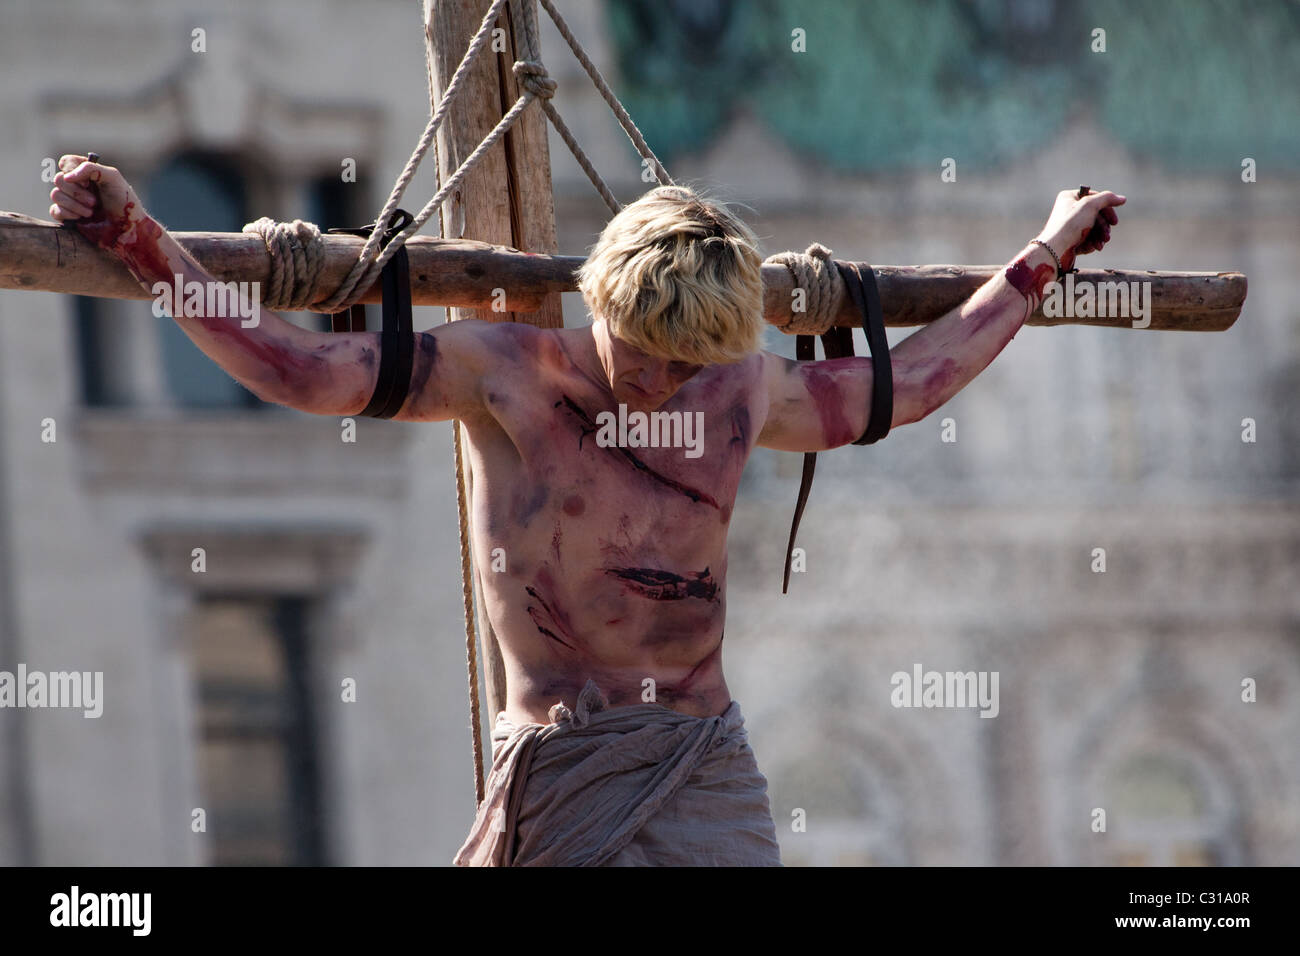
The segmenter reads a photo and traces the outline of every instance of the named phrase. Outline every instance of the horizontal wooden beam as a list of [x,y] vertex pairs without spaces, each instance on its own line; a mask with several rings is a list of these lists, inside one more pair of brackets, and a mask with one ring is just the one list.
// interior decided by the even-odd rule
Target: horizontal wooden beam
[[[418,304],[491,309],[495,290],[504,289],[508,311],[535,312],[549,293],[573,291],[582,257],[538,255],[474,241],[413,237],[408,243],[413,303]],[[13,213],[0,212],[0,289],[19,289],[125,299],[151,298],[114,256],[92,245],[72,229]],[[1239,272],[1171,272],[1082,269],[1075,278],[1076,287],[1088,282],[1151,282],[1150,330],[1222,331],[1232,326],[1239,315],[1247,293],[1247,278]],[[998,265],[976,266],[950,265],[904,266],[874,265],[886,325],[904,327],[928,324],[956,307],[1003,267]],[[237,233],[179,232],[174,237],[217,280],[268,283],[271,259],[258,235]],[[771,323],[783,326],[791,313],[793,280],[784,266],[764,265],[764,316]],[[361,250],[363,239],[330,235],[324,241],[324,285],[329,289],[339,285]],[[1134,320],[1122,317],[1044,317],[1041,310],[1027,322],[1031,325],[1073,324],[1131,329]],[[847,296],[836,325],[859,326],[860,320]],[[380,302],[378,283],[364,294],[364,302]]]

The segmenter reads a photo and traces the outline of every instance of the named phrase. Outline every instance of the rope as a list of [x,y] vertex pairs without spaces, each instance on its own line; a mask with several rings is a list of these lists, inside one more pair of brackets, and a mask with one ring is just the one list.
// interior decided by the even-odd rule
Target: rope
[[302,311],[316,301],[324,260],[324,249],[319,228],[314,224],[298,220],[291,222],[276,222],[266,216],[244,226],[242,232],[260,234],[270,255],[271,271],[267,290],[263,290],[262,303],[265,308],[282,311]]
[[[609,208],[616,214],[622,207],[551,102],[557,87],[541,60],[535,9],[529,0],[493,0],[439,102],[434,77],[432,0],[424,0],[424,24],[427,74],[431,108],[430,118],[375,221],[376,226],[344,279],[330,297],[319,300],[323,247],[318,227],[305,222],[279,223],[265,217],[245,226],[244,231],[261,235],[271,256],[271,272],[266,307],[281,310],[301,310],[310,306],[315,312],[336,313],[351,307],[370,288],[385,265],[435,212],[439,213],[441,235],[447,235],[442,206],[484,156],[503,138],[527,107],[536,101]],[[382,236],[465,81],[470,65],[484,48],[507,2],[513,2],[514,20],[522,25],[522,55],[512,66],[521,90],[520,96],[492,130],[444,183],[435,149],[436,193],[413,220],[381,249]],[[477,804],[484,800],[483,758],[468,512],[460,423],[456,421],[454,436],[460,549],[475,762]],[[550,0],[539,0],[642,158],[652,168],[660,185],[673,185],[673,181],[611,88]]]
[[542,5],[612,111],[642,158],[651,161],[657,179],[661,185],[674,185],[666,169],[653,152],[636,126],[627,111],[571,31],[551,0],[538,0]]
[[[437,105],[432,70],[431,8],[426,0],[425,28],[427,69],[431,96],[431,117],[375,221],[380,226],[368,237],[356,261],[331,297],[317,301],[320,259],[318,236],[307,235],[301,225],[251,223],[244,230],[261,233],[272,256],[272,291],[267,307],[298,310],[311,306],[315,312],[341,312],[358,301],[392,257],[416,233],[481,160],[498,143],[532,102],[537,102],[607,206],[616,214],[622,207],[550,100],[558,86],[541,63],[533,4],[522,4],[522,57],[512,66],[522,91],[517,101],[404,230],[381,249],[382,235],[462,87],[470,65],[488,42],[494,25],[509,0],[493,0]],[[551,0],[539,0],[639,153],[663,186],[674,182]]]
[[790,322],[777,327],[786,334],[820,335],[829,330],[834,324],[845,293],[843,278],[833,262],[831,250],[815,242],[803,253],[788,251],[772,255],[765,262],[786,266],[791,274],[796,288],[804,290],[806,294],[806,308],[801,312],[792,310]]
[[[321,305],[320,311],[331,312],[341,311],[355,302],[382,269],[382,264],[372,261],[382,238],[383,227],[389,222],[410,182],[427,152],[452,103],[464,84],[469,66],[487,43],[492,27],[508,0],[493,0],[437,107],[431,110],[431,116],[415,148],[395,183],[376,222],[380,226],[367,241],[354,265],[334,296]],[[411,229],[396,237],[386,248],[387,258],[380,256],[384,264],[416,229]],[[432,38],[428,26],[430,18],[425,16],[426,52],[432,46]],[[420,225],[429,218],[427,214],[416,220]]]
[[478,677],[477,648],[477,634],[474,609],[467,499],[464,478],[460,421],[453,423],[454,461],[457,479],[457,500],[463,607],[466,633],[466,647],[475,773],[476,807],[482,804],[485,797],[484,770]]
[[[471,720],[476,810],[485,800],[485,787],[477,653],[477,633],[475,616],[468,511],[464,472],[460,421],[452,422],[458,521],[458,538],[466,648],[469,701]],[[427,80],[432,113],[436,112],[436,89],[431,11],[426,5],[425,23]],[[441,185],[441,165],[437,149],[433,151],[435,183]],[[439,208],[439,229],[442,236],[447,234],[444,210]],[[445,320],[451,322],[451,309],[445,309]]]

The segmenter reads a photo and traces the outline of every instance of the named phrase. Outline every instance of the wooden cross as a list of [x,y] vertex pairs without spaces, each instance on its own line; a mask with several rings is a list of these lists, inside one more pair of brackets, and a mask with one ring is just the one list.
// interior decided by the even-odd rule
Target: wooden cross
[[[521,252],[520,248],[545,248],[545,243],[517,233],[528,216],[499,202],[503,189],[480,198],[475,171],[462,193],[467,235],[490,233],[494,242],[416,237],[408,241],[413,304],[451,306],[491,321],[523,321],[549,328],[561,325],[557,293],[576,290],[575,275],[583,257]],[[14,213],[0,212],[0,288],[70,293],[100,297],[147,300],[151,298],[115,256],[93,245],[71,230]],[[1151,282],[1151,330],[1224,331],[1239,317],[1247,292],[1247,276],[1238,272],[1188,272],[1080,269],[1073,283]],[[1004,267],[999,265],[874,266],[886,325],[900,327],[924,325],[953,310]],[[268,285],[271,259],[260,236],[241,233],[179,232],[172,235],[216,278],[222,281],[257,281]],[[778,326],[786,325],[792,315],[794,281],[785,266],[763,265],[765,319]],[[327,234],[322,288],[337,286],[359,254],[363,239]],[[1040,307],[1026,325],[1073,324],[1130,329],[1133,320],[1124,316],[1046,317]],[[835,324],[858,328],[861,318],[846,297]],[[546,177],[545,198],[549,200],[549,166],[528,163],[522,176],[530,180]],[[510,312],[492,311],[496,289],[505,289]],[[381,301],[378,282],[361,299],[368,304]],[[554,228],[543,234],[554,245]]]
[[[444,232],[455,239],[413,238],[408,243],[413,304],[453,306],[456,318],[525,322],[551,328],[563,326],[559,293],[573,290],[581,257],[556,255],[556,239],[546,124],[540,111],[526,110],[500,147],[491,151],[444,208]],[[13,213],[0,212],[0,287],[134,300],[151,298],[116,257],[83,239],[76,231]],[[1075,282],[1151,282],[1150,330],[1224,331],[1239,316],[1248,288],[1243,273],[1161,272],[1083,269]],[[499,24],[505,31],[506,50],[474,60],[461,97],[437,135],[442,170],[456,169],[520,94],[512,68],[517,44],[511,4],[506,6]],[[955,309],[1003,267],[995,266],[932,265],[903,267],[874,265],[886,325],[921,326]],[[269,283],[271,264],[263,239],[255,235],[181,231],[175,238],[218,281]],[[491,0],[439,0],[430,25],[435,90],[445,89]],[[490,716],[505,708],[505,674],[495,636],[480,601],[478,614]],[[788,324],[795,302],[793,278],[784,266],[764,265],[764,318],[780,327]],[[356,260],[364,241],[351,236],[325,236],[323,288],[336,288]],[[1040,308],[1028,325],[1076,324],[1131,328],[1128,316],[1046,318]],[[847,296],[835,324],[856,328],[861,319]],[[505,289],[508,312],[494,311],[497,289]],[[362,296],[362,302],[380,302],[378,282]],[[464,478],[469,490],[473,477],[466,455]]]

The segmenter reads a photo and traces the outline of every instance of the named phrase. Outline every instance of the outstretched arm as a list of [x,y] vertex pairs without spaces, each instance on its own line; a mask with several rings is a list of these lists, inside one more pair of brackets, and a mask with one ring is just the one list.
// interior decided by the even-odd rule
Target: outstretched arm
[[[261,399],[316,414],[345,415],[360,413],[370,401],[378,375],[380,344],[379,332],[323,333],[300,328],[275,313],[244,302],[233,316],[206,315],[203,306],[172,302],[173,318],[198,348]],[[73,222],[83,236],[117,255],[140,283],[151,291],[157,282],[172,288],[177,284],[216,282],[145,209],[117,169],[70,155],[62,157],[51,195],[51,216],[61,222]],[[432,332],[417,333],[410,391],[396,420],[441,420],[470,417],[482,406],[478,385],[493,353],[492,339],[501,329],[489,322],[467,321],[441,326]],[[254,316],[258,321],[247,328],[241,316]]]
[[[1032,242],[1007,266],[958,307],[908,337],[890,350],[894,388],[892,428],[919,421],[943,405],[992,362],[1039,305],[1045,286],[1056,278],[1056,263],[1050,251]],[[768,415],[757,442],[762,446],[789,451],[819,451],[850,443],[862,435],[869,419],[872,370],[870,358],[858,357],[800,363],[765,352],[764,371],[768,394]],[[1038,237],[1060,256],[1062,268],[1071,268],[1076,256],[1100,249],[1109,239],[1111,226],[1118,222],[1113,207],[1124,203],[1126,198],[1111,192],[1093,193],[1081,199],[1069,191],[1059,194],[1050,219]],[[1095,225],[1101,230],[1094,242],[1088,238]]]

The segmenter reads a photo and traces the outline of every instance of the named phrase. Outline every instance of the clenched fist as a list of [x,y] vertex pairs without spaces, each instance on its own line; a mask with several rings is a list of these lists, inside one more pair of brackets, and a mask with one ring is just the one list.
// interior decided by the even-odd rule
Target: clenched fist
[[50,195],[52,202],[50,213],[55,220],[64,223],[74,223],[84,237],[107,249],[112,249],[121,237],[148,216],[138,198],[117,168],[90,161],[85,156],[68,154],[61,157]]
[[1113,207],[1124,204],[1127,197],[1110,191],[1091,192],[1081,198],[1076,190],[1066,190],[1058,194],[1055,205],[1046,225],[1037,238],[1045,242],[1059,256],[1062,269],[1071,269],[1076,256],[1100,250],[1110,238],[1111,227],[1117,224],[1119,218]]

